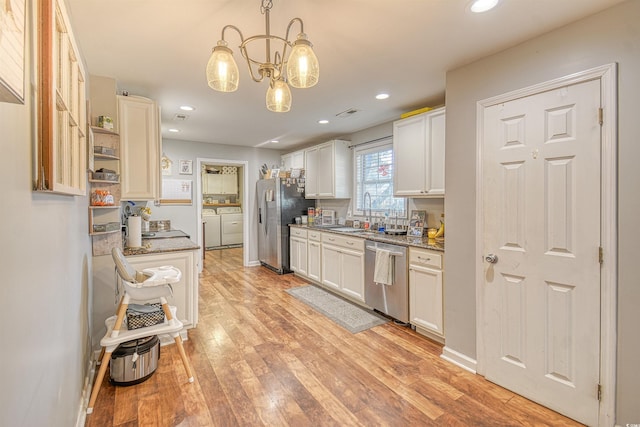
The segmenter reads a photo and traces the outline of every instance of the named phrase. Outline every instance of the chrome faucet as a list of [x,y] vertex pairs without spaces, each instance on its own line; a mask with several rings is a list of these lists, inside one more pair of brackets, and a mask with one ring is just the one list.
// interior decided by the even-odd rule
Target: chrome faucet
[[369,222],[371,226],[371,219],[372,221],[371,214],[371,204],[372,204],[371,200],[371,196],[369,192],[365,192],[364,196],[363,197],[363,210],[366,215],[366,207],[367,195],[369,200],[369,205],[368,216],[366,216],[365,220]]

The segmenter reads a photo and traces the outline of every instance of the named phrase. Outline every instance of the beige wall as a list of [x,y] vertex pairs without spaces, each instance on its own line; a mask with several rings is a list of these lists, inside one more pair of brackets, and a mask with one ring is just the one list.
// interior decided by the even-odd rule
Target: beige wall
[[[90,334],[89,327],[91,291],[91,258],[86,197],[57,196],[32,192],[32,92],[30,82],[26,81],[26,105],[0,103],[0,151],[3,161],[0,170],[0,237],[2,244],[0,263],[0,337],[2,344],[0,359],[0,426],[74,426],[77,418],[90,354]],[[30,61],[31,54],[27,51],[26,74],[27,80],[34,73]],[[28,20],[27,33],[34,28]],[[34,1],[28,1],[28,7],[32,8]]]
[[448,347],[473,359],[477,357],[476,344],[475,222],[476,120],[476,101],[608,63],[618,63],[619,104],[618,123],[618,198],[619,236],[618,320],[617,425],[640,422],[637,388],[640,383],[640,372],[637,368],[640,340],[637,330],[640,301],[640,264],[637,259],[640,228],[637,223],[640,204],[638,161],[640,157],[640,121],[637,117],[640,90],[640,1],[631,0],[616,7],[534,39],[518,46],[447,73],[446,103],[447,107],[446,192],[447,244],[446,263],[457,268],[447,270],[445,300],[445,319]]

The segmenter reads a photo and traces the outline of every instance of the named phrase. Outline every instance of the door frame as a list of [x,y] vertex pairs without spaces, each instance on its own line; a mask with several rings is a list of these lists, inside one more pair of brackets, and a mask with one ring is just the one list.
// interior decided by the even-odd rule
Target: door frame
[[[249,237],[248,202],[248,161],[243,161],[223,159],[203,158],[197,157],[197,163],[196,186],[196,199],[197,207],[196,212],[197,220],[197,224],[201,224],[202,210],[202,190],[203,186],[201,173],[203,164],[218,164],[228,166],[235,166],[242,167],[242,205],[243,227],[243,266],[249,266]],[[205,249],[203,243],[202,227],[198,225],[196,234],[197,238],[197,243],[201,248],[201,260],[204,255]]]
[[615,407],[617,323],[617,183],[617,63],[612,63],[485,99],[477,102],[476,139],[476,265],[476,328],[477,372],[484,376],[485,368],[485,360],[484,263],[483,244],[484,240],[483,181],[484,110],[491,106],[567,86],[592,80],[601,80],[601,102],[604,113],[602,119],[601,136],[601,241],[605,261],[601,264],[600,361],[600,374],[601,396],[599,407],[599,426],[612,426],[615,420]]

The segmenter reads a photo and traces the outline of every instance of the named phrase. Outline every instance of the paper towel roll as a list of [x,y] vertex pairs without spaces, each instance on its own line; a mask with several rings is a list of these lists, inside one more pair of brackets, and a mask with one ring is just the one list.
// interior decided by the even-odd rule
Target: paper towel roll
[[127,247],[141,247],[141,216],[130,216],[127,221],[128,225]]

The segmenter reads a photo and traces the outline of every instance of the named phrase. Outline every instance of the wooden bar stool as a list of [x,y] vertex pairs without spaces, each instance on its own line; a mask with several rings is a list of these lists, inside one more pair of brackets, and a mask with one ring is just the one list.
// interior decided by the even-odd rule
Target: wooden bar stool
[[[166,298],[172,295],[171,284],[179,281],[182,273],[176,267],[166,266],[137,271],[127,261],[120,248],[113,248],[112,255],[114,261],[118,279],[118,283],[122,283],[124,290],[124,294],[119,303],[116,314],[105,321],[107,331],[101,342],[102,350],[100,360],[100,366],[90,398],[86,414],[91,414],[112,354],[121,343],[150,336],[167,334],[173,337],[176,344],[186,372],[189,383],[194,381],[190,366],[184,350],[180,333],[184,325],[177,317],[176,308],[168,305]],[[164,323],[132,330],[121,329],[127,308],[132,300],[139,301],[157,300],[161,302],[166,319]]]

